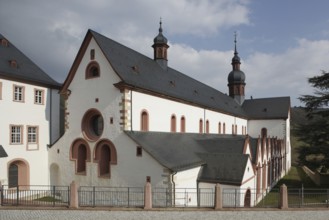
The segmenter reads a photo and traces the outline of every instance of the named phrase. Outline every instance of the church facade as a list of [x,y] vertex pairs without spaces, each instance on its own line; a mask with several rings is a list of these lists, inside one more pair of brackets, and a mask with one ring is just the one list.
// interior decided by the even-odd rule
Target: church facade
[[[239,189],[244,191],[244,197],[254,201],[271,187],[289,170],[291,165],[290,134],[290,97],[280,97],[257,99],[245,99],[246,77],[240,67],[240,59],[235,45],[234,55],[232,59],[232,70],[228,75],[228,84],[229,96],[169,67],[168,62],[169,46],[160,22],[159,34],[154,38],[153,46],[154,54],[153,60],[92,30],[88,30],[68,75],[59,92],[64,99],[64,133],[56,142],[45,148],[47,157],[44,166],[47,170],[50,185],[68,185],[74,180],[82,186],[144,186],[145,182],[150,182],[154,188],[169,188],[174,190],[181,188],[213,188],[218,182],[226,189]],[[5,180],[11,178],[3,172],[1,178]],[[4,169],[9,170],[7,163]]]

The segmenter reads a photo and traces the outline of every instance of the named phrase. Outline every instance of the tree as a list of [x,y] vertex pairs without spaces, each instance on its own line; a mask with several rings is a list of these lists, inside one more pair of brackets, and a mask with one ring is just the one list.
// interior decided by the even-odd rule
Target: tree
[[[325,166],[329,167],[329,111],[328,107],[329,101],[329,73],[323,71],[320,75],[309,78],[308,81],[312,86],[315,90],[314,95],[303,95],[299,98],[305,105],[306,115],[308,119],[305,124],[300,124],[296,129],[296,134],[299,140],[309,145],[310,149],[303,149],[302,151],[307,154],[320,154],[324,155],[324,159],[320,163]],[[305,161],[306,155],[301,155]]]

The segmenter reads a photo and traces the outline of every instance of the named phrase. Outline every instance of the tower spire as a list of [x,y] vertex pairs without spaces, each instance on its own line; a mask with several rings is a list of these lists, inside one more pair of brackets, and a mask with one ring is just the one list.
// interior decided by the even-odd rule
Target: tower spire
[[169,47],[167,43],[168,42],[167,38],[163,35],[162,22],[162,18],[160,17],[159,27],[159,31],[158,35],[154,38],[154,43],[152,46],[154,49],[154,59],[162,68],[166,69],[167,67],[167,60],[168,62],[167,55],[167,50]]
[[241,62],[240,61],[240,57],[238,56],[237,47],[237,32],[234,32],[234,57],[233,55],[231,66],[232,64],[232,71],[229,73],[228,78],[229,95],[233,98],[241,105],[243,104],[245,95],[244,88],[245,90],[245,74],[240,70],[240,66]]

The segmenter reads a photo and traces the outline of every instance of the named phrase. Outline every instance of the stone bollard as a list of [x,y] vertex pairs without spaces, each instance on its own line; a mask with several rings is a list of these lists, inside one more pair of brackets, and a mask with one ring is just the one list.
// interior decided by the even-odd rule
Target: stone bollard
[[223,208],[222,199],[222,189],[219,183],[217,183],[215,187],[215,209],[218,210]]
[[152,191],[150,182],[148,182],[145,184],[144,191],[144,209],[148,210],[151,209],[152,209]]
[[70,185],[70,206],[68,207],[75,209],[79,208],[78,193],[78,187],[79,187],[77,183],[75,181],[71,181],[73,182]]
[[288,209],[288,193],[287,186],[284,184],[280,186],[280,209]]

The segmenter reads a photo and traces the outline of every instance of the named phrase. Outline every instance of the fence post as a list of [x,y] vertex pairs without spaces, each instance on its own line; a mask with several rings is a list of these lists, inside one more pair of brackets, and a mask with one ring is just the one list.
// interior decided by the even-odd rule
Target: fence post
[[222,197],[222,189],[219,183],[217,183],[215,187],[215,208],[216,210],[221,209],[223,208]]
[[148,182],[145,184],[144,191],[144,209],[152,209],[152,191],[150,182]]
[[70,208],[75,208],[75,209],[79,208],[78,193],[78,187],[79,187],[77,183],[75,181],[71,181],[73,182],[70,185]]
[[283,209],[287,209],[288,207],[288,193],[287,186],[284,184],[280,186],[280,208]]

